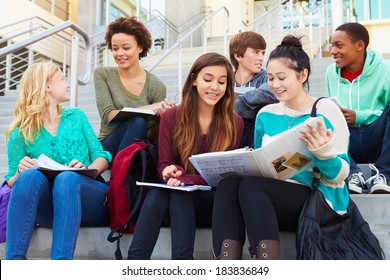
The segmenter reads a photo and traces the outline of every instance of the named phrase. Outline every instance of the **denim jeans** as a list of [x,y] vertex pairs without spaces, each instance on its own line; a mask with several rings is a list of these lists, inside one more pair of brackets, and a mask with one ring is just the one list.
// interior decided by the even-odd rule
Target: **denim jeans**
[[364,127],[349,127],[350,135],[350,145],[349,150],[351,162],[350,167],[350,174],[360,172],[360,169],[356,163],[373,163],[378,169],[380,173],[384,174],[387,179],[390,180],[390,104],[388,103],[380,117],[376,121],[369,125]]
[[105,202],[105,196],[108,186],[106,183],[100,182],[73,172],[65,171],[56,176],[52,185],[43,173],[34,169],[30,169],[22,172],[16,180],[13,187],[8,212],[6,234],[7,238],[6,247],[6,259],[26,259],[28,249],[32,234],[36,223],[44,227],[53,227],[53,231],[51,253],[51,259],[72,259],[74,252],[79,231],[81,225],[86,226],[104,226],[108,224],[108,211]]
[[146,119],[140,116],[136,116],[125,120],[112,132],[104,138],[100,140],[104,150],[110,152],[113,158],[115,157],[118,152],[127,147],[133,143],[138,139],[143,140],[145,139],[147,133],[148,123]]
[[128,259],[132,259],[145,260],[150,259],[159,234],[162,223],[167,210],[169,211],[171,230],[172,259],[193,259],[193,254],[196,226],[195,213],[191,193],[157,188],[151,188],[147,194],[138,219],[132,241],[128,253]]

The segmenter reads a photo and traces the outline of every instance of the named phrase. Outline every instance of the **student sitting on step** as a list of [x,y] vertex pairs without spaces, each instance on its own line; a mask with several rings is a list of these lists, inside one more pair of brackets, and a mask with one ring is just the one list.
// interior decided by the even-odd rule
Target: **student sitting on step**
[[[350,135],[350,141],[349,152],[351,160],[351,166],[348,186],[351,193],[362,193],[363,188],[369,188],[370,193],[390,193],[390,187],[388,183],[390,176],[390,109],[389,105],[390,99],[390,61],[384,59],[380,53],[373,51],[367,50],[369,42],[369,33],[363,25],[354,22],[343,24],[337,28],[332,39],[332,54],[336,63],[329,66],[326,73],[326,80],[328,95],[336,98],[341,104],[341,110],[349,127]],[[372,177],[364,178],[360,169],[356,163],[371,163]]]
[[[139,21],[134,17],[127,18],[123,17],[119,17],[107,27],[105,38],[106,44],[111,51],[117,67],[98,67],[95,71],[94,76],[96,99],[98,109],[101,119],[99,138],[102,144],[104,149],[110,152],[114,158],[118,152],[133,143],[138,139],[144,140],[147,136],[147,132],[152,133],[154,125],[158,126],[156,117],[146,118],[139,116],[131,117],[123,121],[112,123],[106,126],[115,116],[119,111],[125,107],[149,109],[154,111],[158,115],[168,108],[176,105],[166,100],[166,86],[157,77],[143,69],[140,63],[140,59],[147,56],[147,54],[152,45],[151,35],[143,23]],[[153,138],[151,134],[149,138]]]
[[[198,174],[189,160],[190,156],[195,154],[236,149],[242,136],[243,124],[241,117],[234,112],[233,72],[230,62],[222,55],[215,53],[208,53],[199,57],[192,66],[183,88],[181,104],[177,107],[168,110],[161,115],[158,145],[158,175],[161,181],[166,182],[169,186],[190,185],[207,185],[202,176]],[[129,249],[128,259],[150,259],[152,253],[158,237],[165,213],[169,212],[171,231],[172,259],[193,259],[193,255],[196,226],[196,208],[201,209],[206,219],[211,221],[211,212],[213,197],[213,192],[195,192],[191,193],[168,189],[150,188],[145,199],[136,225],[132,243]],[[202,200],[196,198],[205,194]]]
[[[256,176],[238,177],[229,177],[221,180],[217,187],[214,201],[212,230],[214,254],[216,259],[241,259],[246,236],[248,236],[251,256],[255,259],[280,259],[279,230],[296,231],[300,212],[312,189],[313,171],[306,170],[286,180]],[[303,49],[299,38],[291,36],[286,36],[278,47],[271,52],[267,64],[268,84],[280,102],[263,107],[257,116],[255,126],[254,144],[255,148],[261,147],[279,134],[303,122],[311,117],[311,111],[316,99],[308,94],[308,85],[310,73],[310,59]],[[316,104],[317,114],[324,117],[326,127],[320,123],[318,129],[308,125],[310,132],[302,132],[301,138],[307,145],[314,157],[314,164],[322,173],[319,189],[324,195],[329,204],[336,212],[345,213],[349,200],[349,196],[345,181],[349,172],[348,143],[349,134],[346,123],[339,109],[331,100],[322,99]]]
[[267,83],[267,76],[266,71],[262,68],[264,60],[264,56],[266,49],[266,43],[263,37],[258,33],[250,31],[246,31],[235,35],[230,41],[229,46],[230,60],[236,70],[234,74],[235,86],[235,91],[237,98],[235,102],[235,110],[244,119],[244,130],[242,138],[240,142],[240,147],[248,146],[253,148],[254,126],[256,116],[259,110],[266,105],[278,102],[275,96],[272,92]]
[[108,211],[105,201],[105,194],[108,189],[108,184],[102,180],[96,180],[71,171],[65,171],[58,174],[53,181],[48,179],[42,172],[35,167],[35,161],[42,153],[61,164],[79,168],[92,168],[97,169],[99,174],[105,171],[112,157],[109,152],[104,151],[83,111],[78,108],[62,109],[60,104],[70,100],[69,85],[65,80],[61,71],[53,62],[38,62],[27,68],[22,77],[20,93],[15,109],[14,120],[7,129],[6,134],[8,153],[8,172],[5,177],[8,184],[13,189],[9,205],[6,232],[6,259],[26,259],[27,253],[32,235],[36,225],[53,228],[53,235],[51,251],[51,259],[72,259],[75,248],[80,226],[106,226],[108,222]]

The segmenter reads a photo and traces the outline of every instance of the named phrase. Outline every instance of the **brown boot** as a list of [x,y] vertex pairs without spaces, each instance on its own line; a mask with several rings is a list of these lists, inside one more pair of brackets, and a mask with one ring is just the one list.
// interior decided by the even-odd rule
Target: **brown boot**
[[222,244],[221,249],[221,254],[217,257],[214,259],[219,260],[241,260],[242,256],[243,246],[241,242],[235,240],[225,239]]
[[258,243],[256,255],[251,256],[253,259],[262,260],[280,260],[281,258],[280,248],[280,244],[278,240],[263,240]]

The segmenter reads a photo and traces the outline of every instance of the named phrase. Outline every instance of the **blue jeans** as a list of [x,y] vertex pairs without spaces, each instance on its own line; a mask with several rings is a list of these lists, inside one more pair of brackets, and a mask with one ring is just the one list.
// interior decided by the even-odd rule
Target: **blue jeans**
[[381,116],[376,121],[369,125],[364,127],[349,127],[350,135],[350,145],[349,150],[351,162],[350,167],[350,174],[356,173],[361,171],[356,163],[373,163],[378,169],[380,173],[384,174],[387,179],[390,180],[390,105],[388,102]]
[[156,188],[151,188],[148,192],[144,201],[136,226],[132,242],[128,252],[128,259],[134,259],[143,260],[150,259],[159,234],[162,223],[167,210],[169,211],[171,229],[172,259],[193,259],[193,254],[196,226],[195,212],[193,202],[191,197],[192,193]]
[[53,227],[53,232],[51,252],[51,259],[72,259],[73,257],[80,226],[105,226],[108,222],[108,211],[105,202],[105,196],[108,186],[106,183],[100,182],[73,172],[65,171],[56,176],[52,185],[43,173],[34,169],[30,169],[22,172],[16,180],[13,187],[10,200],[8,212],[6,232],[7,239],[6,246],[6,259],[26,259],[28,248],[34,229],[36,223],[44,227]]
[[117,153],[127,147],[133,143],[137,141],[137,139],[144,140],[146,136],[148,127],[148,123],[146,119],[140,116],[136,116],[125,120],[112,132],[104,138],[100,140],[104,150],[110,152],[113,158],[115,157]]

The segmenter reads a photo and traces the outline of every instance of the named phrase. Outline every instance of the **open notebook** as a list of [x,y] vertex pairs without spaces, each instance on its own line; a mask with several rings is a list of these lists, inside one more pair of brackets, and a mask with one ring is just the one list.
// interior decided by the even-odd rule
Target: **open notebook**
[[153,187],[165,188],[167,189],[185,191],[189,192],[198,191],[211,191],[211,187],[210,186],[202,185],[190,185],[178,186],[172,187],[162,183],[157,183],[141,182],[137,181],[136,184],[139,185]]
[[36,160],[36,165],[32,167],[35,168],[41,171],[50,179],[52,179],[60,173],[64,171],[72,171],[94,179],[98,176],[97,169],[76,168],[63,165],[57,162],[43,154],[41,154]]

